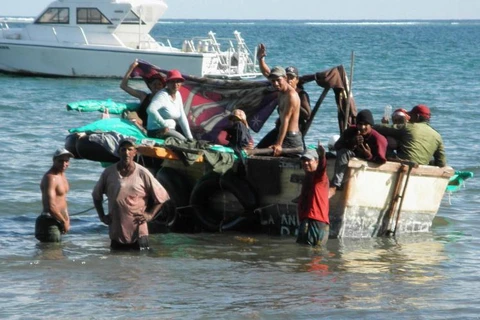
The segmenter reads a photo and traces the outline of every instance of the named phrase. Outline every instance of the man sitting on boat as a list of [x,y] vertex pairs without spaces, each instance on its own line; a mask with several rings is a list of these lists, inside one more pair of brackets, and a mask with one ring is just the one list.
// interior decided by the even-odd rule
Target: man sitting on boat
[[[299,81],[299,73],[297,68],[293,66],[288,66],[285,70],[288,84],[296,90],[299,96],[300,101],[299,128],[303,138],[305,132],[307,123],[311,114],[310,99],[308,93],[304,90],[303,86]],[[271,71],[265,60],[266,54],[266,46],[262,43],[258,45],[257,57],[262,74],[267,78],[269,77]],[[258,143],[257,148],[265,148],[274,143],[276,138],[277,138],[280,125],[280,119],[277,119],[274,130],[272,130]]]
[[276,66],[271,71],[268,77],[274,88],[279,91],[278,100],[278,108],[280,116],[280,123],[277,136],[274,144],[269,146],[269,147],[273,149],[273,156],[279,156],[282,152],[283,148],[292,148],[299,149],[301,154],[304,148],[302,136],[299,129],[300,99],[298,94],[295,89],[288,84],[286,78],[286,73],[284,68]]
[[[174,137],[183,140],[189,139],[192,140],[193,138],[184,109],[183,102],[179,89],[184,81],[184,79],[178,70],[172,70],[167,73],[166,88],[163,89],[156,93],[147,109],[148,116],[147,121],[147,130],[148,136],[158,138]],[[181,133],[176,130],[177,123],[183,132]]]
[[335,170],[334,176],[330,184],[329,199],[342,187],[344,175],[348,166],[348,163],[351,157],[355,157],[378,163],[384,163],[387,161],[386,157],[387,141],[385,137],[372,128],[374,124],[373,116],[370,110],[366,109],[359,112],[356,119],[356,125],[350,127],[345,130],[335,144],[336,155]]
[[165,79],[158,73],[153,74],[149,77],[144,79],[151,93],[136,89],[128,85],[129,78],[131,77],[133,70],[139,65],[138,60],[135,60],[130,66],[123,78],[120,85],[120,88],[132,96],[137,98],[140,100],[140,104],[139,108],[132,112],[127,112],[129,113],[125,116],[129,119],[135,122],[142,130],[147,124],[147,109],[151,101],[153,96],[159,91],[165,87]]
[[441,167],[446,166],[446,159],[443,141],[441,136],[436,130],[431,127],[429,123],[431,116],[430,109],[425,105],[417,105],[409,112],[410,122],[399,128],[383,127],[376,128],[376,130],[385,136],[397,139],[398,143],[397,156],[401,159],[410,161],[420,165],[433,165]]
[[245,112],[240,109],[235,109],[229,117],[229,119],[232,123],[232,126],[227,129],[227,140],[229,141],[228,146],[235,150],[248,149],[253,149],[253,145],[254,141],[250,133]]
[[[382,117],[381,121],[383,126],[385,126],[400,129],[398,128],[402,128],[409,122],[410,118],[408,111],[402,108],[398,108],[391,115],[392,122],[391,126],[389,123],[389,119]],[[397,155],[398,143],[397,139],[390,136],[386,136],[388,144],[387,149],[387,158],[390,159],[394,159],[394,160],[398,159]]]

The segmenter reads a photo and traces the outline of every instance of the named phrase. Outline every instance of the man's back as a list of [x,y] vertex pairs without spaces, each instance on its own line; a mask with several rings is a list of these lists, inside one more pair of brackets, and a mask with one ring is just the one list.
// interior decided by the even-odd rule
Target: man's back
[[433,156],[434,160],[434,164],[441,167],[446,165],[446,160],[443,142],[441,135],[426,122],[422,122],[418,123],[408,123],[402,131],[404,131],[398,151],[398,156],[403,159],[407,159],[410,161],[423,165],[429,164]]

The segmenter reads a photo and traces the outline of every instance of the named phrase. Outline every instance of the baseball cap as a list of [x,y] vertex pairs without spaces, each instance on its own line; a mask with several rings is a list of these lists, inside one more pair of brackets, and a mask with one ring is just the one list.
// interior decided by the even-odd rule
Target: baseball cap
[[429,119],[431,115],[430,110],[426,105],[423,105],[422,104],[415,106],[409,113],[409,115],[416,114],[420,115],[428,119]]
[[134,138],[126,137],[128,138],[124,138],[120,140],[118,147],[119,148],[124,145],[129,144],[135,147],[137,147],[136,140]]
[[301,159],[316,160],[318,159],[318,154],[316,150],[312,149],[308,149],[301,155]]
[[268,74],[268,79],[278,78],[282,77],[286,77],[286,74],[285,69],[279,66],[277,66],[272,69],[271,70],[269,76]]
[[289,66],[285,69],[286,75],[294,75],[295,77],[299,77],[299,73],[297,68],[293,66]]
[[54,159],[58,157],[63,155],[67,155],[72,158],[75,156],[65,148],[59,148],[54,152],[53,157]]

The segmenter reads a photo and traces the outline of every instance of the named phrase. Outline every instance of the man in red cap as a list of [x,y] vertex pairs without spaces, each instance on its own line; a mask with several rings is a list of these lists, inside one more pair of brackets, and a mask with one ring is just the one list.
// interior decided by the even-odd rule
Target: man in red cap
[[408,114],[411,120],[405,126],[400,128],[376,127],[376,130],[385,136],[390,136],[398,140],[398,145],[397,154],[400,159],[411,161],[421,165],[427,165],[431,164],[437,166],[442,167],[446,165],[446,159],[443,141],[440,134],[436,130],[431,127],[429,123],[431,115],[430,109],[425,105],[416,105]]

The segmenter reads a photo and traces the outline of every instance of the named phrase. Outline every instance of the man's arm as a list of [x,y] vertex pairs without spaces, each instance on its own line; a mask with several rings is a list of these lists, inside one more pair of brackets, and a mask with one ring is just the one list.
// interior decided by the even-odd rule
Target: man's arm
[[123,78],[120,85],[120,88],[132,96],[136,97],[142,101],[144,100],[147,94],[141,90],[137,90],[129,86],[128,83],[131,74],[138,64],[139,63],[136,59],[130,66]]
[[260,69],[262,73],[265,77],[268,77],[270,73],[270,69],[266,63],[265,61],[266,53],[266,48],[264,44],[262,43],[260,43],[257,48],[257,58],[259,65]]
[[311,108],[309,96],[306,92],[302,90],[297,94],[299,94],[300,102],[300,118],[302,118],[307,120],[310,118],[311,112]]
[[447,165],[447,163],[445,151],[443,142],[441,138],[440,139],[437,149],[434,154],[434,165],[441,167],[443,167]]
[[182,129],[184,134],[187,139],[193,139],[193,135],[192,135],[188,120],[185,112],[182,99],[179,93],[178,92],[177,97],[177,98],[180,103],[178,104],[178,108],[179,106],[181,112],[181,116],[179,120],[180,123],[179,124]]
[[290,122],[294,112],[296,108],[299,108],[300,101],[299,100],[298,95],[293,89],[289,93],[285,98],[285,100],[281,102],[286,104],[281,115],[280,127],[276,142],[271,148],[274,150],[274,156],[280,155],[282,151],[282,145],[289,127]]
[[105,171],[103,172],[99,180],[96,184],[92,192],[92,197],[94,206],[96,210],[100,221],[107,225],[111,224],[111,217],[108,215],[106,215],[103,206],[103,194],[104,182],[105,176],[104,178]]
[[159,126],[163,128],[168,127],[165,119],[160,115],[159,110],[160,108],[165,107],[167,103],[163,97],[165,95],[162,95],[159,91],[153,98],[150,104],[147,108],[147,112],[149,116],[153,118],[155,122],[159,124]]

